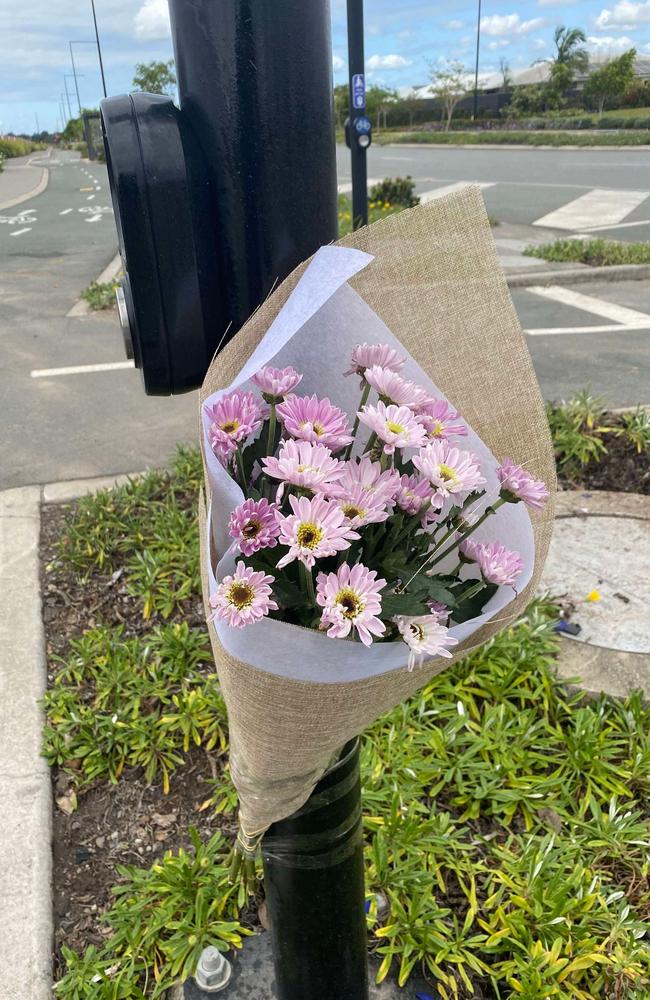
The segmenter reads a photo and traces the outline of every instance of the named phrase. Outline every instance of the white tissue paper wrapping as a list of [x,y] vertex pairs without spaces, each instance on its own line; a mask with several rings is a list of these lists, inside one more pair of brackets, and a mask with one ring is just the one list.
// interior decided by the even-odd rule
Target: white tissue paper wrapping
[[[229,387],[206,398],[203,413],[204,449],[211,493],[208,506],[206,547],[210,593],[224,577],[233,571],[239,554],[232,551],[228,527],[231,512],[245,499],[242,490],[212,452],[209,440],[209,420],[204,409],[238,387],[260,394],[250,379],[262,366],[291,367],[304,374],[298,393],[326,397],[353,418],[360,401],[359,377],[341,375],[348,368],[352,350],[358,343],[384,343],[399,350],[407,360],[401,374],[424,387],[432,396],[446,398],[376,314],[346,282],[371,262],[372,256],[354,249],[329,246],[320,248],[252,356]],[[360,643],[328,638],[324,633],[267,618],[239,630],[220,620],[212,624],[224,649],[232,656],[269,673],[297,680],[325,683],[342,683],[406,668],[410,649],[401,641],[374,643],[369,648]],[[521,553],[523,568],[516,587],[521,591],[531,579],[534,563],[534,541],[531,523],[524,503],[504,505],[477,530],[473,538],[485,541],[496,540]],[[499,486],[495,470],[499,463],[470,426],[468,436],[458,441],[459,446],[478,455],[486,482],[486,498],[480,503],[479,512],[498,496]],[[515,598],[514,588],[502,585],[490,599],[480,616],[451,628],[449,634],[463,642],[482,625],[496,616]],[[215,567],[211,562],[210,532],[217,552],[225,553]]]

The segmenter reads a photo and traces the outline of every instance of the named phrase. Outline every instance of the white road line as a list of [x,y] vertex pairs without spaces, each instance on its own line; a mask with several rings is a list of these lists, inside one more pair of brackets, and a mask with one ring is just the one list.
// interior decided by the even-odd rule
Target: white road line
[[650,318],[644,323],[621,325],[605,325],[574,327],[543,328],[525,329],[524,332],[530,336],[543,336],[556,335],[579,334],[614,333],[623,334],[634,331],[646,330],[650,331]]
[[570,230],[588,230],[595,226],[613,225],[621,222],[650,195],[649,191],[636,191],[601,189],[597,188],[536,220],[533,225]]
[[95,198],[95,194],[90,194],[92,195],[88,195],[86,199],[87,201],[92,200]]
[[[346,181],[338,185],[338,194],[348,194],[352,192],[352,185],[351,181]],[[381,183],[383,178],[368,178],[367,183],[368,189],[377,184]]]
[[450,184],[418,194],[422,205],[450,194],[461,191],[469,186],[478,186],[482,189],[489,188],[495,186],[495,182],[481,182],[477,181],[473,182],[464,181]]
[[59,213],[60,216],[66,215],[73,211],[73,209],[71,208],[67,208]]
[[646,219],[644,220],[640,220],[629,222],[617,223],[599,226],[590,227],[588,231],[590,233],[596,233],[602,231],[614,229],[638,227],[641,226],[650,226],[650,219]]
[[85,221],[91,223],[95,222],[100,221],[102,217],[101,213],[99,214],[95,214],[85,219]]
[[552,286],[546,287],[534,286],[527,289],[531,293],[604,318],[628,328],[650,328],[650,315],[626,307],[575,291],[563,286]]
[[30,374],[32,378],[45,378],[59,376],[129,369],[133,369],[135,366],[133,361],[125,361],[121,362],[105,363],[87,365],[69,366],[56,368],[32,370]]
[[17,236],[21,235],[30,231],[32,227],[27,227],[10,233],[9,235],[13,237],[13,236]]

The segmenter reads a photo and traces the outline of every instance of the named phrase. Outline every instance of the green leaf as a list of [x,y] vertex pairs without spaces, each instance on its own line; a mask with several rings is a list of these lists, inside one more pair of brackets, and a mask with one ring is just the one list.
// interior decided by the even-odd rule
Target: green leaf
[[426,603],[426,595],[419,595],[408,593],[398,594],[392,593],[382,594],[382,607],[381,618],[391,618],[397,615],[416,616],[427,614],[429,610]]

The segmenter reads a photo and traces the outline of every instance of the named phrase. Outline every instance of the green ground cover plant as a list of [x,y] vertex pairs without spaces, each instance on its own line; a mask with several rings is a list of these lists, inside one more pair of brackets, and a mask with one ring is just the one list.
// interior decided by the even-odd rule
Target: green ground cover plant
[[[378,201],[370,199],[368,209],[368,217],[369,224],[376,222],[393,214],[402,210],[405,206],[401,204],[392,204],[387,201]],[[352,232],[352,203],[350,198],[346,195],[340,194],[338,198],[339,237],[345,236]]]
[[[393,974],[404,984],[413,970],[423,968],[444,1000],[481,997],[503,1000],[646,1000],[650,993],[650,951],[646,934],[650,912],[650,709],[640,697],[588,699],[558,683],[552,668],[560,640],[551,628],[558,611],[546,600],[533,603],[523,619],[466,660],[438,676],[410,701],[382,718],[365,734],[362,755],[370,948],[379,961],[378,978]],[[126,767],[140,766],[155,783],[182,780],[184,762],[193,747],[227,749],[227,721],[211,663],[206,631],[183,621],[189,601],[199,602],[197,497],[202,471],[197,451],[181,449],[169,471],[152,471],[119,488],[82,499],[69,512],[58,544],[58,558],[84,577],[122,571],[141,608],[140,629],[96,625],[74,639],[47,696],[44,751],[49,762],[70,773],[80,796],[94,783],[125,780]],[[64,948],[66,970],[54,993],[61,1000],[141,1000],[161,997],[173,981],[191,974],[203,946],[237,947],[254,920],[243,890],[227,884],[229,842],[219,832],[205,843],[192,831],[190,849],[170,852],[150,867],[120,867],[112,905],[106,914],[107,940],[78,953]],[[589,454],[565,439],[566,427],[601,434],[602,404],[584,392],[569,403],[549,409],[557,448],[575,460]],[[237,803],[226,771],[216,783],[206,808],[232,815]],[[625,432],[646,447],[649,433],[645,410],[627,415]],[[140,569],[147,552],[162,569],[155,588]],[[376,892],[388,899],[389,915],[377,918]]]
[[611,266],[625,264],[650,264],[650,242],[621,242],[604,238],[582,239],[562,238],[546,244],[528,246],[524,251],[524,255],[554,262],[573,262],[587,264],[593,266]]
[[118,283],[116,281],[106,282],[101,282],[92,281],[81,293],[81,298],[85,300],[93,311],[99,311],[111,308],[115,305],[115,292]]
[[510,144],[540,146],[634,146],[650,144],[650,131],[608,132],[529,131],[487,130],[482,132],[458,131],[446,132],[393,132],[385,131],[375,137],[375,143],[382,145],[393,143],[412,143],[458,145],[495,145]]

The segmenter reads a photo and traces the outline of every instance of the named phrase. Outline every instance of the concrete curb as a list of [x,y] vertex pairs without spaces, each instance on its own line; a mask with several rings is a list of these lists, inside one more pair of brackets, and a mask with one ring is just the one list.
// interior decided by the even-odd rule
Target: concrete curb
[[35,197],[42,193],[46,188],[49,181],[49,170],[46,168],[42,168],[41,177],[39,181],[32,190],[8,201],[0,203],[0,210],[11,208]]
[[[95,280],[99,284],[106,283],[112,281],[119,272],[122,266],[122,261],[119,252],[109,263]],[[89,303],[84,299],[80,298],[76,302],[66,314],[66,317],[82,317],[87,315],[92,312]]]
[[374,140],[375,144],[384,148],[418,148],[459,149],[463,150],[474,149],[499,149],[516,150],[524,152],[535,150],[547,150],[596,151],[624,149],[629,150],[637,150],[644,153],[650,150],[650,145],[630,145],[626,144],[616,145],[590,145],[586,146],[570,144],[566,145],[544,145],[516,143],[443,143],[423,142],[417,143],[390,142],[382,143],[375,135]]
[[624,280],[650,280],[650,265],[646,264],[634,265],[621,265],[593,267],[586,265],[581,265],[575,268],[552,270],[552,269],[537,271],[532,270],[518,273],[506,271],[506,277],[509,288],[522,287],[556,285],[563,285],[603,280],[614,282]]
[[[591,693],[605,692],[616,697],[625,697],[630,691],[640,689],[650,698],[650,654],[617,650],[568,638],[563,642],[557,665],[558,676],[567,681],[579,679],[579,687]],[[650,522],[650,496],[602,491],[565,491],[557,494],[556,519],[597,517],[618,518]]]

